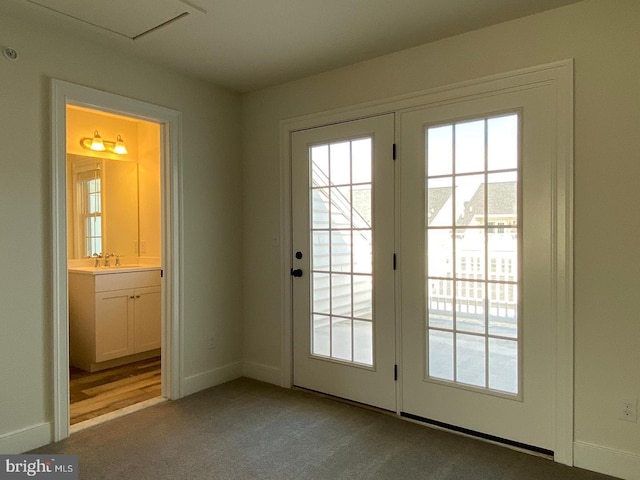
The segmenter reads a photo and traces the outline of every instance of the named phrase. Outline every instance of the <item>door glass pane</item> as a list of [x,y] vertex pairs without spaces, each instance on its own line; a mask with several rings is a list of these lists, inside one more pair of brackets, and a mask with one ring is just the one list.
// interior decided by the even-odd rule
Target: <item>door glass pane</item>
[[313,311],[316,313],[320,313],[329,314],[331,310],[330,299],[330,274],[313,272],[313,289],[314,293],[313,304]]
[[482,387],[486,386],[485,371],[485,337],[460,334],[456,334],[456,380],[461,383],[471,385]]
[[456,225],[461,226],[473,226],[484,225],[485,221],[484,210],[484,189],[485,175],[465,175],[454,177],[455,187],[455,213]]
[[351,185],[351,167],[350,148],[351,142],[333,143],[329,145],[330,157],[330,179],[329,181],[331,185]]
[[351,197],[349,188],[341,187],[330,189],[331,195],[331,204],[330,208],[331,212],[331,226],[334,228],[342,228],[351,226]]
[[427,224],[432,227],[441,226],[453,226],[453,200],[452,177],[445,177],[443,178],[431,178],[427,180],[427,203],[426,208]]
[[353,316],[360,319],[373,320],[372,284],[372,277],[369,275],[355,275],[353,278]]
[[517,307],[518,303],[517,298],[517,285],[514,283],[498,283],[488,282],[488,325],[490,334],[501,337],[517,339],[518,335]]
[[[520,336],[518,296],[519,232],[518,114],[509,114],[426,128],[425,139],[435,144],[426,146],[426,213],[425,224],[426,246],[427,356],[429,377],[502,393],[519,395]],[[443,166],[450,157],[455,168],[447,170]],[[445,145],[452,145],[450,154]]]
[[314,186],[329,186],[329,166],[328,145],[321,145],[319,146],[315,146],[311,148],[312,168],[312,181]]
[[455,306],[456,329],[460,331],[478,333],[485,333],[485,311],[484,313],[485,297],[484,292],[485,286],[485,282],[469,282],[459,281],[455,283],[457,287]]
[[372,273],[372,232],[370,228],[365,230],[357,230],[353,231],[352,239],[353,241],[353,269],[354,273]]
[[351,252],[351,230],[331,230],[331,268],[333,272],[350,272],[352,267]]
[[352,148],[352,184],[370,184],[372,180],[372,167],[371,163],[372,153],[372,143],[371,138],[363,138],[365,139],[356,140],[351,142]]
[[453,321],[454,317],[453,308],[453,281],[438,279],[429,279],[427,296],[428,300],[428,310],[429,326],[436,328],[444,328],[449,330],[453,330]]
[[453,274],[453,246],[454,242],[453,237],[453,230],[449,229],[429,229],[427,232],[427,276],[432,277],[452,278]]
[[429,334],[428,342],[429,348],[429,376],[440,379],[454,381],[454,361],[453,334],[445,331],[431,330]]
[[489,388],[511,393],[517,393],[518,389],[518,341],[506,340],[494,338],[489,338],[489,359],[488,363],[489,369]]
[[330,211],[329,207],[330,203],[330,190],[327,188],[317,188],[312,191],[313,226],[314,229],[325,229],[329,228],[329,219]]
[[351,275],[335,274],[331,274],[331,292],[332,314],[351,317],[352,313],[352,292]]
[[516,226],[518,206],[517,197],[517,172],[496,173],[487,175],[487,220],[490,225],[503,228],[506,226]]
[[515,228],[507,228],[500,226],[493,226],[488,229],[487,238],[487,255],[490,265],[488,276],[490,280],[496,280],[513,282],[517,282],[518,278],[518,230]]
[[454,132],[455,138],[455,174],[484,171],[485,163],[485,120],[479,120],[455,124]]
[[312,254],[311,261],[312,286],[311,293],[312,312],[310,316],[314,333],[312,340],[312,354],[337,360],[373,366],[373,257],[373,221],[372,146],[371,137],[310,147],[310,158],[312,170],[310,190],[310,198],[312,202],[311,221]]
[[313,245],[312,246],[312,261],[314,266],[314,270],[329,271],[330,267],[330,232],[322,230],[314,230],[312,236]]
[[372,205],[371,198],[371,184],[366,185],[357,185],[352,188],[353,217],[353,224],[354,228],[364,228],[366,229],[371,228],[372,223],[371,210]]
[[331,357],[342,360],[352,361],[352,320],[350,319],[332,317],[331,346]]
[[455,258],[456,272],[456,277],[461,279],[478,280],[483,280],[485,277],[485,228],[468,229],[457,229],[455,242],[456,252]]
[[453,166],[453,125],[446,125],[427,129],[427,169],[429,177],[441,175],[451,175]]
[[353,350],[354,354],[354,361],[358,363],[371,365],[373,362],[373,353],[372,349],[373,341],[372,336],[373,330],[371,321],[354,320],[353,323],[354,332],[353,337],[354,346]]
[[330,347],[331,343],[330,338],[330,317],[322,315],[314,315],[313,318],[312,340],[313,344],[313,350],[316,355],[330,356]]

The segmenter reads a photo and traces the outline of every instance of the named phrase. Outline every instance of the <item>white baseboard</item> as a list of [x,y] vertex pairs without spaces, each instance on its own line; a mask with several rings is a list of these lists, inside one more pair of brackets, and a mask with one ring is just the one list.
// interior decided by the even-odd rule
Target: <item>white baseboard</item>
[[640,455],[621,451],[587,443],[579,442],[574,442],[574,465],[577,467],[617,477],[626,480],[640,480]]
[[242,362],[238,362],[229,365],[188,377],[184,378],[182,392],[184,396],[190,395],[197,392],[238,378],[242,377],[243,373],[243,366]]
[[30,426],[17,431],[7,433],[0,436],[0,454],[20,454],[51,443],[52,439],[52,423],[46,422]]
[[265,365],[253,362],[249,362],[245,361],[243,364],[243,376],[268,383],[280,386],[282,382],[282,374],[280,369],[275,367]]

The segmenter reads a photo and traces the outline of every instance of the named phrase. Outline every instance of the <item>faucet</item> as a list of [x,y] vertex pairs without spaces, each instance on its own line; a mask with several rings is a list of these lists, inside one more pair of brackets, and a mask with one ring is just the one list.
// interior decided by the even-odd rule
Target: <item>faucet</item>
[[105,267],[109,267],[110,265],[110,257],[116,256],[112,253],[107,253],[109,254],[105,254],[105,258],[104,265]]
[[115,263],[115,267],[120,267],[120,257],[119,255],[115,255],[116,259]]
[[102,258],[102,255],[98,253],[95,253],[91,256],[94,257],[95,257],[95,262],[94,267],[96,268],[100,267],[100,260],[98,259]]

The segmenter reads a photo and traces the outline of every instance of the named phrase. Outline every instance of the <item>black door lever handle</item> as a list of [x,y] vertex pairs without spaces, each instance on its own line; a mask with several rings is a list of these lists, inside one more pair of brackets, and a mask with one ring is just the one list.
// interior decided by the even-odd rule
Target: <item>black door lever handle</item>
[[303,271],[300,269],[291,269],[291,275],[294,277],[302,277],[303,275]]

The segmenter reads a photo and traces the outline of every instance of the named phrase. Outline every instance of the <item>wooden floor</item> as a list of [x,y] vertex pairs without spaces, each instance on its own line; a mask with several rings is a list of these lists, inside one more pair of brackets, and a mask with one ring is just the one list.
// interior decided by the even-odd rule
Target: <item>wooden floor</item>
[[157,357],[93,373],[89,373],[73,367],[70,368],[70,421],[71,425],[102,415],[106,414],[137,403],[161,396],[161,364],[160,357]]

